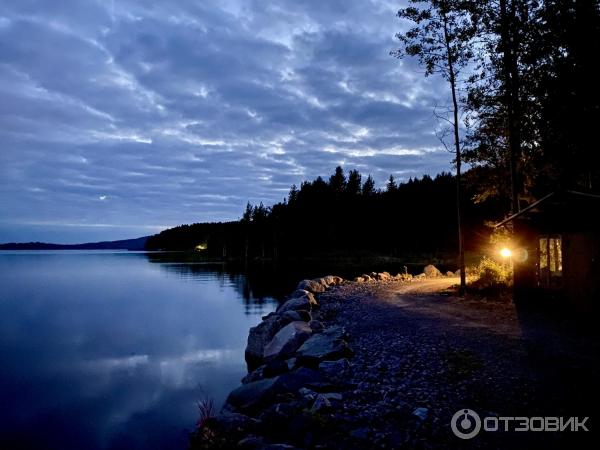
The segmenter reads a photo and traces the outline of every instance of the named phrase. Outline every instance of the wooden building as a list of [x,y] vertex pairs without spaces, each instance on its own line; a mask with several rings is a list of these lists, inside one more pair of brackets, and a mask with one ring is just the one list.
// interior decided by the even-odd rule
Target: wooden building
[[514,283],[515,301],[525,303],[544,302],[568,306],[580,310],[600,309],[600,195],[571,191],[553,192],[499,223],[495,227],[506,226],[513,228],[512,249],[512,261],[514,269]]

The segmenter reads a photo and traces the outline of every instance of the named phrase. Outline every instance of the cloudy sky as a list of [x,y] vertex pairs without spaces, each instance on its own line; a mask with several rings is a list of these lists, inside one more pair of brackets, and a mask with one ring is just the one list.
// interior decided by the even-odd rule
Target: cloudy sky
[[394,34],[406,26],[394,16],[402,1],[368,0],[177,0],[3,0],[0,5],[0,242],[37,240],[67,242],[136,237],[186,222],[238,219],[247,201],[271,203],[282,200],[292,183],[330,174],[337,164],[372,174],[380,186],[392,172],[399,179],[450,169],[451,155],[441,148],[434,132],[438,125],[432,113],[434,105],[446,102],[444,84],[435,78],[424,78],[413,60],[400,61],[388,55],[396,47]]

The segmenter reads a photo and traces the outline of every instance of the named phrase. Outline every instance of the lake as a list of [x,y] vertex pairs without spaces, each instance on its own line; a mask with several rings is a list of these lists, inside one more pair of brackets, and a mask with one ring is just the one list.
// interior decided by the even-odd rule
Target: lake
[[291,285],[269,287],[268,277],[248,277],[243,273],[201,263],[178,261],[178,256],[129,252],[104,252],[57,251],[53,252],[0,252],[0,448],[87,449],[186,449],[188,432],[194,429],[198,416],[196,401],[209,397],[219,409],[229,391],[238,385],[245,374],[244,350],[249,328],[257,324],[263,316],[276,308],[277,299]]

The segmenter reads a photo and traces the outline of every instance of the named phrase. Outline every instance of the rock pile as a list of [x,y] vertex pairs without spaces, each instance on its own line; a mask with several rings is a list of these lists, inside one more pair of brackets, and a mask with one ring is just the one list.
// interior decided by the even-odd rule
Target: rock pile
[[[416,279],[443,276],[438,269],[431,265],[425,268],[424,273],[414,277],[406,272],[395,275],[385,272],[363,274],[350,283],[336,276],[301,281],[296,289],[276,311],[264,316],[262,322],[250,329],[245,355],[249,373],[242,379],[242,384],[230,393],[221,412],[216,416],[203,421],[203,425],[191,437],[191,448],[229,448],[233,445],[242,448],[294,448],[277,442],[300,442],[307,445],[317,434],[328,435],[336,428],[329,421],[334,413],[343,415],[346,407],[352,404],[351,392],[362,392],[361,384],[347,377],[352,366],[349,360],[354,354],[348,343],[345,328],[339,325],[328,326],[321,309],[331,309],[330,297],[336,295],[335,287],[344,284],[359,288],[358,283],[410,282]],[[427,411],[423,409],[413,416],[425,417]],[[352,432],[360,435],[360,428]],[[329,294],[321,295],[333,289]]]
[[[347,358],[353,354],[346,340],[345,330],[341,326],[327,327],[317,319],[319,306],[316,296],[345,282],[341,277],[327,276],[322,278],[301,281],[297,288],[277,310],[264,317],[261,323],[250,329],[245,355],[249,372],[242,380],[242,385],[230,393],[222,410],[217,416],[206,420],[203,426],[191,437],[195,448],[211,447],[218,444],[219,439],[226,445],[236,441],[238,446],[257,447],[265,439],[254,435],[259,434],[273,438],[273,427],[285,419],[288,423],[294,416],[299,423],[304,413],[317,414],[332,407],[332,402],[341,402],[342,396],[338,392],[341,387],[340,372],[349,365]],[[301,425],[297,433],[303,433]]]
[[443,276],[440,270],[438,269],[433,265],[429,264],[423,269],[423,273],[425,274],[426,278],[437,278]]
[[410,282],[413,278],[412,274],[404,273],[399,273],[396,275],[392,275],[387,272],[382,272],[378,273],[376,272],[372,272],[369,274],[365,274],[356,277],[352,280],[357,283],[374,282],[374,281],[385,282],[395,281]]

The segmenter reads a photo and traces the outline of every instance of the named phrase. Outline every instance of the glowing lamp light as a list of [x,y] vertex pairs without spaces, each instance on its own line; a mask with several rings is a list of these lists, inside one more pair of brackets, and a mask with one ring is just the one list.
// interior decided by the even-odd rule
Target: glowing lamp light
[[500,255],[504,258],[508,258],[512,256],[512,252],[510,249],[506,248],[502,248],[500,251]]

